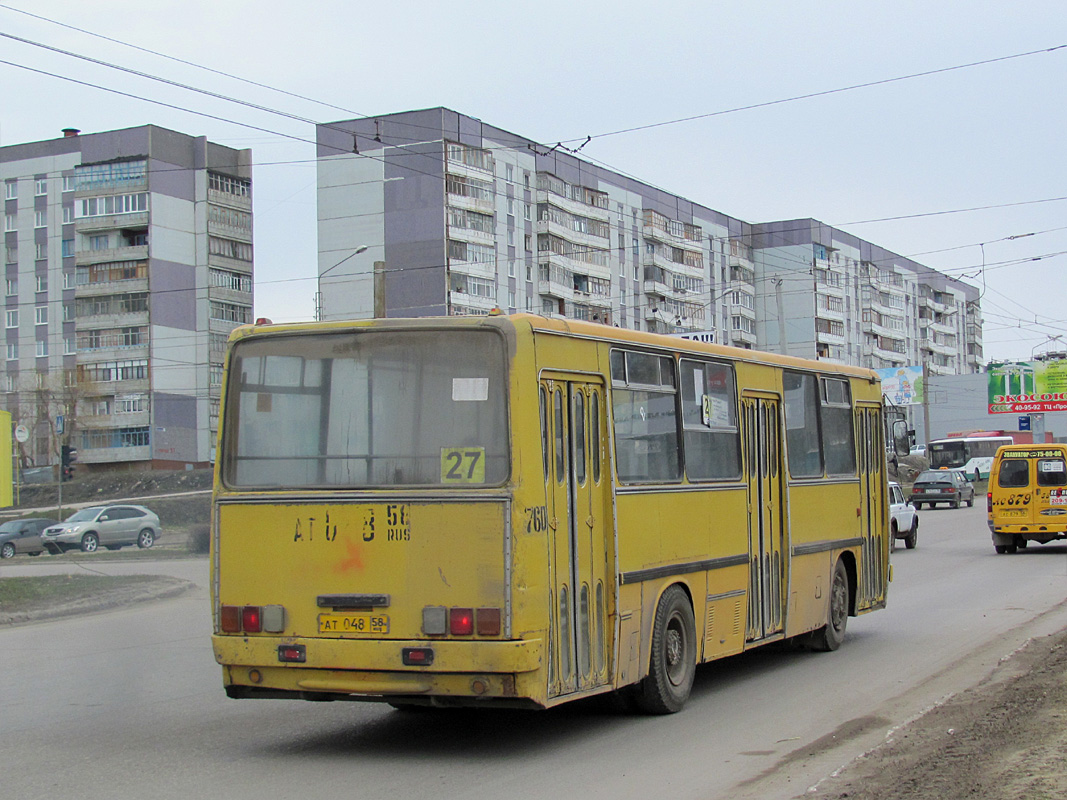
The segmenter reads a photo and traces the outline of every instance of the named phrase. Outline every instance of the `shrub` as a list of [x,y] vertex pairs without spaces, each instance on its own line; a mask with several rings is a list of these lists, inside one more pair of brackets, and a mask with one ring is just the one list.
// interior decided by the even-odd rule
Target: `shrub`
[[188,547],[190,552],[197,554],[208,554],[210,546],[210,527],[206,524],[198,524],[191,527],[188,539]]

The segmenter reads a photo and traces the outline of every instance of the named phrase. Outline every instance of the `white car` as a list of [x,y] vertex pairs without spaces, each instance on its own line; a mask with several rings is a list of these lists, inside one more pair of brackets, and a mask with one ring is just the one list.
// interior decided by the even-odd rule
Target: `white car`
[[908,503],[899,484],[892,481],[889,485],[889,493],[891,524],[891,549],[895,549],[895,543],[898,538],[903,539],[908,550],[916,548],[919,523],[919,516],[916,508]]

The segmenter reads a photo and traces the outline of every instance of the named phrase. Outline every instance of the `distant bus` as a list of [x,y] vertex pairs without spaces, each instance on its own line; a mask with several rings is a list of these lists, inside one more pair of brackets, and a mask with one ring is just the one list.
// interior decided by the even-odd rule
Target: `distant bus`
[[824,651],[842,644],[847,618],[885,607],[890,530],[880,383],[873,371],[574,321],[516,315],[244,326],[233,332],[226,368],[211,523],[213,647],[229,697],[380,701],[392,704],[548,707],[593,694],[622,691],[651,713],[677,712],[688,698],[697,664],[787,639]]
[[928,443],[926,453],[931,469],[951,469],[961,471],[970,479],[979,480],[989,476],[995,454],[999,446],[1014,444],[1012,436],[1001,435],[999,436],[974,436],[956,437],[934,440]]

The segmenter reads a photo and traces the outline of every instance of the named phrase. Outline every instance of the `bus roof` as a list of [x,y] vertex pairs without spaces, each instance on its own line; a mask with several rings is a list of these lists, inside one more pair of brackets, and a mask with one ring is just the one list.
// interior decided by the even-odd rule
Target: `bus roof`
[[670,335],[638,331],[591,322],[521,313],[508,315],[396,318],[272,324],[241,325],[231,333],[231,342],[251,336],[336,331],[365,327],[388,328],[495,327],[528,327],[531,331],[605,341],[660,347],[782,367],[810,370],[864,379],[874,383],[880,380],[878,374],[870,369],[717,344],[706,343]]

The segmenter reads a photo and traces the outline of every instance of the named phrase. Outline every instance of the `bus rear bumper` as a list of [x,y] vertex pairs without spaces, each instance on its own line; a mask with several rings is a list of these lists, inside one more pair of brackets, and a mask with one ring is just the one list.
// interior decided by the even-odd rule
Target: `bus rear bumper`
[[[224,667],[224,684],[230,697],[292,697],[316,700],[347,699],[379,700],[433,698],[484,700],[519,697],[518,681],[525,685],[524,674],[538,670],[542,663],[542,644],[540,640],[502,641],[469,641],[367,640],[217,635],[211,637],[216,661]],[[432,663],[428,666],[404,666],[402,653],[409,648],[432,649]],[[283,661],[282,652],[299,646],[306,660],[296,663]]]

